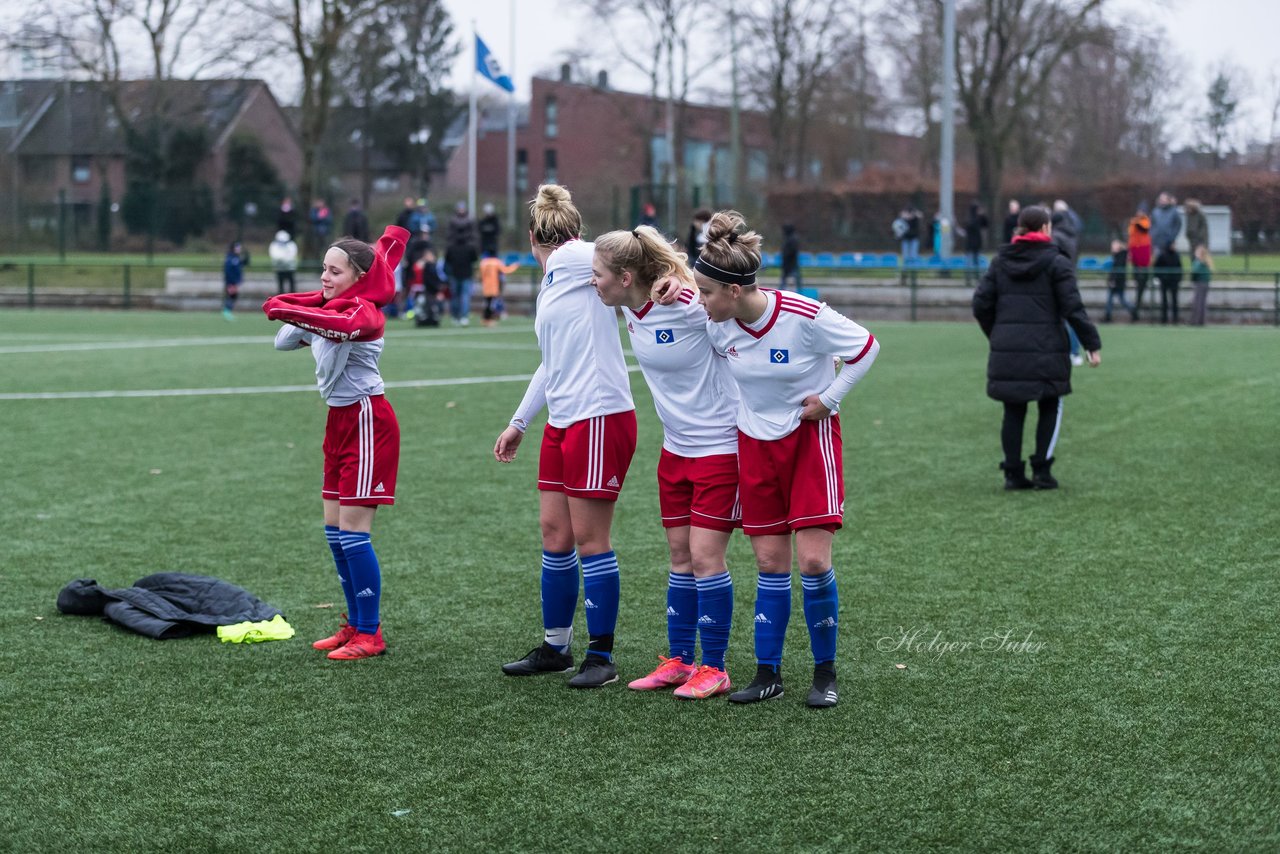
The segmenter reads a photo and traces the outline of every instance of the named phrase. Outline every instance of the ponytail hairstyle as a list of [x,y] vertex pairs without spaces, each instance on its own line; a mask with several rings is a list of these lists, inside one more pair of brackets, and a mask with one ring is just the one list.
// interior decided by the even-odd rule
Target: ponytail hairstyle
[[536,196],[530,203],[530,229],[535,243],[541,246],[556,248],[572,240],[580,238],[583,230],[581,215],[572,201],[569,191],[560,185],[544,184],[539,186]]
[[375,256],[373,248],[369,244],[351,237],[343,237],[331,244],[330,248],[336,248],[345,255],[356,273],[358,278],[367,272],[373,265]]
[[761,265],[761,235],[747,229],[743,216],[735,210],[715,212],[706,227],[706,241],[694,266],[694,270],[709,279],[725,286],[736,284],[745,287],[755,287],[755,275]]
[[687,255],[674,249],[654,227],[642,225],[630,231],[622,230],[609,232],[595,239],[594,244],[596,252],[608,269],[616,275],[620,275],[625,270],[629,270],[635,275],[637,284],[647,290],[659,281],[673,275],[686,284],[692,284],[692,275],[687,265]]
[[1050,213],[1044,206],[1034,205],[1023,208],[1018,216],[1017,225],[1014,232],[1015,236],[1020,236],[1039,231],[1051,221]]

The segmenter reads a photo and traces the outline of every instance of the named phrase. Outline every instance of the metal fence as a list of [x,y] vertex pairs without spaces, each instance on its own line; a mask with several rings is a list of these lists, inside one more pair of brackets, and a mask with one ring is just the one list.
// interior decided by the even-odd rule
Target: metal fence
[[[0,307],[42,307],[179,308],[183,305],[166,286],[174,277],[168,271],[184,271],[184,294],[215,298],[221,295],[222,267],[218,264],[176,266],[160,263],[24,261],[7,263],[0,259]],[[845,266],[837,255],[833,263],[816,263],[819,256],[811,256],[812,265],[801,267],[801,285],[838,309],[860,317],[878,315],[913,320],[966,316],[973,288],[982,271],[965,264],[897,266],[897,255],[860,254],[855,266]],[[1215,321],[1267,323],[1280,327],[1280,272],[1217,273],[1210,287],[1208,314]],[[531,255],[509,254],[506,263],[521,263],[522,269],[508,278],[506,298],[511,310],[531,311],[541,274]],[[1108,271],[1100,265],[1082,267],[1077,274],[1082,295],[1089,310],[1099,312],[1106,300]],[[302,264],[296,274],[298,290],[309,290],[319,280],[319,265]],[[759,279],[763,285],[781,284],[776,257],[767,257]],[[259,280],[259,291],[275,292],[271,272],[251,267],[246,274]],[[1153,277],[1147,288],[1147,318],[1159,304],[1159,285]],[[1181,304],[1190,299],[1191,285],[1185,277],[1179,292]],[[203,286],[192,291],[191,278],[201,280]],[[1125,293],[1132,299],[1135,294],[1131,279]]]

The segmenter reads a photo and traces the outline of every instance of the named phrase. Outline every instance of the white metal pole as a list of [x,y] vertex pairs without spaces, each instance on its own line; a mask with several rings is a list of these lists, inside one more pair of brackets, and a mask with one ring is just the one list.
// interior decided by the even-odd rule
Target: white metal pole
[[956,67],[955,42],[956,38],[955,11],[955,0],[944,0],[943,35],[943,86],[942,97],[939,205],[940,218],[940,254],[945,259],[951,255],[954,220],[955,89]]
[[478,49],[476,28],[474,18],[472,24],[472,35],[473,57],[470,74],[469,123],[468,158],[468,215],[474,218],[476,209],[476,168],[477,156],[476,149],[478,136],[477,131],[477,109],[476,80],[478,64]]
[[[508,228],[514,230],[516,226],[516,101],[514,90],[508,94],[507,188],[508,218]],[[508,60],[511,80],[515,82],[516,40],[516,0],[510,0],[510,52]]]

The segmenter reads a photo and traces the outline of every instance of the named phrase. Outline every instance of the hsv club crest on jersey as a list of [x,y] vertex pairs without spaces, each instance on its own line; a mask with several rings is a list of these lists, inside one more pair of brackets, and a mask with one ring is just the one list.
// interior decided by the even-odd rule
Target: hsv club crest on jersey
[[653,394],[655,405],[664,426],[664,449],[683,457],[700,457],[716,454],[731,454],[737,451],[736,415],[738,404],[737,389],[723,358],[711,358],[715,352],[707,333],[707,319],[694,291],[686,286],[672,305],[663,306],[650,302],[635,310],[623,307],[632,348]]

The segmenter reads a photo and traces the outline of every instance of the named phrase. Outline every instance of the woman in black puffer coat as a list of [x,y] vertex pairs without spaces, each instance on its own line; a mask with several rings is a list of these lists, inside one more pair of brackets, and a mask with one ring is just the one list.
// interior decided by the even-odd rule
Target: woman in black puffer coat
[[[1050,472],[1061,419],[1061,398],[1071,392],[1069,345],[1064,319],[1081,339],[1091,367],[1099,365],[1101,342],[1096,326],[1089,320],[1080,298],[1072,263],[1051,240],[1050,212],[1035,206],[1022,209],[1013,241],[1002,247],[980,282],[973,297],[973,312],[990,344],[987,395],[1004,403],[1002,440],[1006,489],[1056,488],[1058,484]],[[1036,431],[1036,453],[1031,458],[1033,479],[1027,480],[1021,453],[1023,426],[1030,401],[1038,402],[1039,416]]]

